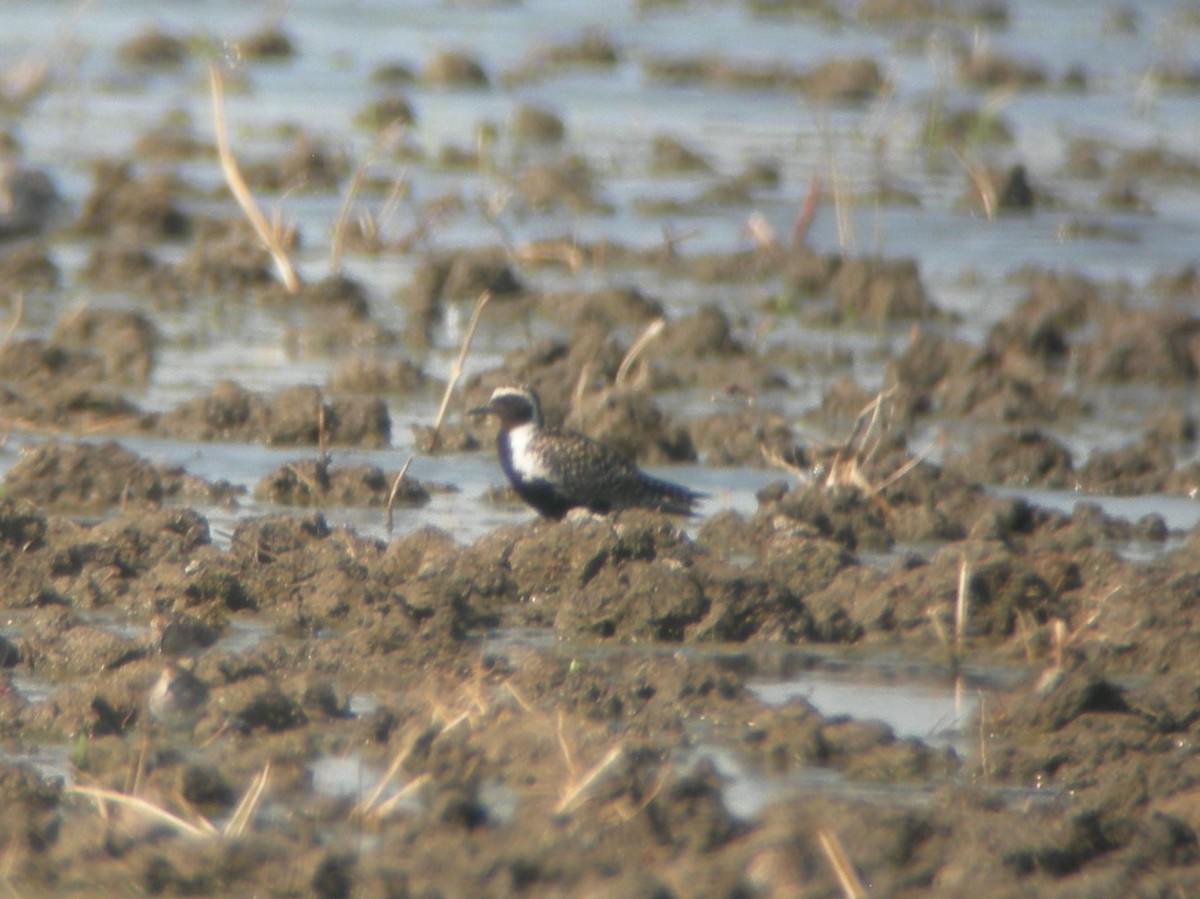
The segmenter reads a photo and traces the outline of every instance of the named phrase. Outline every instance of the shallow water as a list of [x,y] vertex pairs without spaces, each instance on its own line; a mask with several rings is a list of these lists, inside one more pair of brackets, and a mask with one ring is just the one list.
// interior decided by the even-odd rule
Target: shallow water
[[[1140,3],[1137,34],[1113,33],[1089,3],[1010,2],[1008,29],[973,32],[968,26],[936,25],[922,43],[907,44],[908,28],[833,27],[813,17],[758,17],[732,1],[645,13],[632,3],[597,11],[565,0],[491,5],[359,0],[350,15],[315,1],[290,4],[279,22],[299,50],[287,63],[251,65],[237,60],[236,40],[278,18],[274,5],[219,2],[197,7],[128,1],[65,6],[15,1],[1,15],[0,58],[46,63],[54,83],[68,82],[79,91],[52,91],[21,126],[27,162],[49,167],[75,207],[87,191],[86,160],[98,152],[119,153],[168,113],[183,110],[203,138],[211,132],[203,53],[182,74],[129,75],[114,58],[120,44],[151,26],[182,36],[205,35],[215,55],[248,80],[248,89],[226,97],[230,130],[239,156],[250,161],[288,146],[274,126],[293,123],[372,163],[374,173],[406,176],[418,202],[450,189],[478,199],[504,193],[503,181],[485,171],[447,172],[425,163],[392,163],[372,149],[373,137],[353,128],[353,117],[376,92],[367,79],[380,64],[401,60],[419,69],[435,50],[449,47],[474,52],[494,79],[546,45],[599,25],[621,50],[613,69],[572,71],[535,83],[481,90],[409,89],[419,120],[410,137],[432,154],[446,142],[472,148],[479,122],[504,123],[517,102],[540,102],[564,114],[570,151],[584,155],[602,176],[601,195],[615,206],[612,214],[560,213],[508,221],[516,241],[546,236],[613,237],[637,246],[660,243],[664,226],[689,232],[688,251],[748,246],[745,221],[754,210],[785,236],[812,174],[850,191],[893,180],[918,196],[920,206],[869,203],[850,208],[841,228],[828,201],[814,220],[808,241],[818,250],[845,248],[915,256],[933,300],[964,315],[959,331],[974,341],[1020,294],[1003,284],[1003,277],[1031,263],[1143,284],[1153,273],[1194,263],[1200,239],[1200,191],[1193,185],[1139,183],[1156,208],[1154,216],[1110,211],[1096,205],[1100,184],[1061,177],[1067,140],[1086,135],[1126,147],[1158,144],[1193,153],[1200,135],[1191,96],[1153,87],[1144,70],[1176,62],[1183,54],[1176,3]],[[201,309],[161,318],[169,337],[201,338],[169,342],[142,403],[149,409],[166,408],[230,375],[254,390],[325,381],[334,358],[291,358],[281,349],[277,317]],[[955,205],[966,181],[962,168],[930,168],[921,141],[929,109],[991,101],[1018,126],[1016,147],[980,154],[1024,161],[1033,177],[1067,193],[1056,207],[988,221]],[[880,59],[894,90],[871,104],[827,107],[786,91],[754,92],[661,85],[643,76],[647,59],[709,53],[736,60],[809,65],[812,61],[869,54]],[[782,166],[783,187],[758,192],[753,209],[709,207],[664,219],[633,212],[630,200],[649,191],[687,198],[702,183],[686,176],[647,178],[650,138],[664,132],[701,146],[719,173],[733,174],[752,159],[771,158]],[[947,48],[957,41],[1042,64],[1053,81],[1072,65],[1083,65],[1091,84],[1085,95],[1049,88],[991,97],[954,79]],[[297,261],[303,274],[316,278],[328,271],[327,241],[342,198],[333,192],[262,198],[305,236]],[[651,276],[620,271],[601,280],[637,284],[677,312],[713,300],[735,311],[768,299],[772,287],[677,290]],[[348,257],[346,270],[372,289],[374,317],[390,327],[403,327],[401,307],[385,299],[411,274],[411,259]],[[470,211],[432,236],[435,247],[494,242],[496,231]],[[833,330],[804,335],[781,317],[765,340],[856,348],[863,335]],[[822,380],[805,376],[773,403],[798,416],[815,404]],[[1063,223],[1078,218],[1101,220],[1130,239],[1060,239]],[[475,347],[479,368],[515,336],[483,328]],[[447,365],[460,334],[452,321],[427,366],[435,375]],[[221,183],[212,162],[190,162],[187,175],[205,188]],[[57,313],[44,307],[26,312],[30,331]],[[521,157],[502,131],[496,152],[504,161]],[[982,285],[964,289],[955,279],[966,270],[983,276]],[[120,296],[97,298],[68,289],[69,301],[124,302]],[[60,262],[72,269],[85,259],[59,249]],[[869,367],[853,372],[868,388],[878,384]],[[358,207],[377,210],[381,198],[366,195]],[[401,450],[411,441],[402,425],[394,437]],[[401,232],[412,224],[403,210],[393,226]],[[429,419],[428,401],[414,410],[405,410]]]
[[961,679],[952,683],[921,682],[910,675],[899,681],[880,681],[854,672],[838,675],[827,673],[804,674],[784,682],[762,683],[752,686],[752,692],[767,704],[783,704],[794,698],[804,699],[826,717],[848,716],[859,719],[884,721],[898,737],[915,737],[933,746],[946,746],[956,749],[963,758],[969,753],[971,739],[967,729],[979,705],[982,688],[968,688]]

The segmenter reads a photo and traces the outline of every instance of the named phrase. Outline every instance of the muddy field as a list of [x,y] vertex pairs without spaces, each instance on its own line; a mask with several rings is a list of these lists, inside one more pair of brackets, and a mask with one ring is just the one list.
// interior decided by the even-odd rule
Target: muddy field
[[[1170,127],[1200,86],[1194,60],[1138,55],[1169,29],[1198,34],[1191,5],[1108,8],[1087,40],[1122,50],[1156,92],[1122,140],[1064,119],[1054,165],[1032,149],[1045,135],[1041,98],[1108,115],[1113,100],[1145,100],[1126,70],[1006,52],[1030,31],[1027,4],[870,3],[634,3],[607,30],[568,4],[473,11],[415,3],[404,20],[368,3],[358,13],[414,52],[354,51],[318,3],[222,32],[129,11],[56,12],[63,35],[24,54],[0,78],[4,192],[0,236],[0,887],[11,895],[769,897],[1187,897],[1200,895],[1200,484],[1198,261],[1200,152]],[[640,511],[539,521],[502,482],[489,423],[463,415],[501,384],[535,386],[548,414],[709,495],[693,521]],[[844,133],[929,98],[910,85],[922,52],[936,45],[952,62],[937,110],[903,151]],[[825,129],[808,142],[756,126],[796,104]],[[909,727],[904,706],[925,689],[950,699],[943,721]],[[840,50],[815,57],[770,53],[784,31]],[[818,701],[828,683],[859,688],[868,699],[837,712]],[[236,162],[223,161],[210,106],[216,89],[230,106],[224,130]],[[241,179],[265,211],[264,240],[229,187]],[[627,132],[605,115],[632,92],[644,108]],[[869,221],[917,253],[867,251]],[[741,129],[686,118],[709,97]],[[710,35],[729,25],[730,50],[712,52]],[[560,15],[554,38],[532,20]]]

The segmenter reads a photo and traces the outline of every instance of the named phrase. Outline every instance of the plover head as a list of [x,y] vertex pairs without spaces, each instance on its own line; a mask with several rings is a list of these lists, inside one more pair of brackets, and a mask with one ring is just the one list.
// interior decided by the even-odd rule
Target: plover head
[[487,405],[470,410],[470,414],[493,414],[499,419],[502,432],[527,424],[538,426],[544,424],[539,400],[536,393],[531,388],[523,387],[503,386],[495,389]]

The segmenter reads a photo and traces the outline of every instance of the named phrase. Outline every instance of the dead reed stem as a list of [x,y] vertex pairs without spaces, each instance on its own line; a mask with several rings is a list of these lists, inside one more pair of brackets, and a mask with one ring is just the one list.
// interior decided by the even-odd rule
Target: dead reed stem
[[961,657],[963,643],[968,626],[969,604],[969,584],[971,573],[970,564],[964,556],[961,562],[955,610],[954,652],[956,657]]
[[270,777],[270,764],[268,761],[250,784],[230,819],[226,824],[221,834],[225,839],[233,839],[242,836],[254,814],[260,804]]
[[779,243],[773,228],[763,214],[757,210],[750,215],[747,221],[746,230],[759,248],[765,251],[773,251],[778,249]]
[[259,238],[270,254],[287,291],[291,294],[298,293],[300,283],[285,249],[281,227],[270,225],[262,213],[242,175],[228,143],[223,102],[223,85],[218,67],[214,64],[210,68],[210,82],[213,104],[216,142],[222,171],[231,192]]
[[818,832],[819,843],[834,871],[846,899],[862,899],[867,892],[840,840],[833,832],[822,827]]
[[389,767],[371,791],[354,808],[354,815],[358,817],[365,817],[372,813],[380,797],[388,785],[395,777],[417,744],[420,734],[417,734],[408,740],[395,755]]
[[8,346],[15,332],[19,326],[23,318],[24,312],[24,291],[18,291],[15,296],[15,305],[12,318],[8,326],[5,331],[3,338],[0,338],[0,351]]
[[369,814],[376,820],[386,819],[403,799],[410,795],[432,779],[428,772],[420,775],[398,790],[391,796],[374,807]]
[[436,451],[440,441],[440,432],[451,396],[461,375],[465,361],[482,313],[491,297],[490,291],[484,290],[480,295],[475,305],[458,355],[452,367],[433,428],[430,444],[431,451]]
[[555,810],[555,815],[560,815],[570,811],[611,765],[621,757],[624,751],[623,746],[618,745],[611,748],[602,760],[590,769],[580,778],[569,784]]
[[330,249],[330,265],[331,271],[336,272],[340,271],[344,247],[346,229],[353,204],[361,187],[364,178],[365,164],[357,167],[353,173],[340,206],[338,214],[334,224]]
[[836,160],[836,155],[831,153],[829,158],[830,176],[832,187],[837,227],[839,249],[844,253],[849,253],[856,249],[857,243],[851,207],[846,197],[845,187]]
[[814,173],[810,179],[808,190],[795,219],[790,237],[790,244],[793,249],[797,248],[804,243],[818,207],[821,193],[821,184],[819,175]]
[[630,346],[621,362],[614,378],[614,386],[621,387],[624,383],[628,373],[639,356],[650,343],[661,334],[665,326],[665,319],[657,318],[647,325]]
[[112,802],[168,824],[184,835],[200,838],[211,838],[214,834],[208,830],[195,825],[152,803],[138,797],[103,788],[74,785],[64,787],[65,792],[89,797],[99,803]]
[[981,166],[973,163],[956,147],[951,147],[952,153],[968,175],[979,197],[987,220],[992,222],[995,217],[997,201],[996,192],[989,178]]
[[401,484],[414,458],[411,454],[404,463],[393,481],[386,506],[386,530],[389,537],[392,535],[394,522],[394,502]]

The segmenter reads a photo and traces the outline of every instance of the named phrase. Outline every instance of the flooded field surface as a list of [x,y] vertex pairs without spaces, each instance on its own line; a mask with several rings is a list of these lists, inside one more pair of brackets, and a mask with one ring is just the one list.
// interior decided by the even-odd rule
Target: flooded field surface
[[[1200,403],[1200,7],[1188,0],[1099,5],[1081,0],[712,0],[270,3],[9,2],[0,12],[0,886],[13,895],[768,897],[1200,896]],[[532,388],[549,423],[586,434],[636,462],[649,482],[591,444],[573,444],[588,509],[542,518],[508,484],[497,453],[495,388]],[[514,467],[541,481],[553,467],[527,431],[514,431]]]

